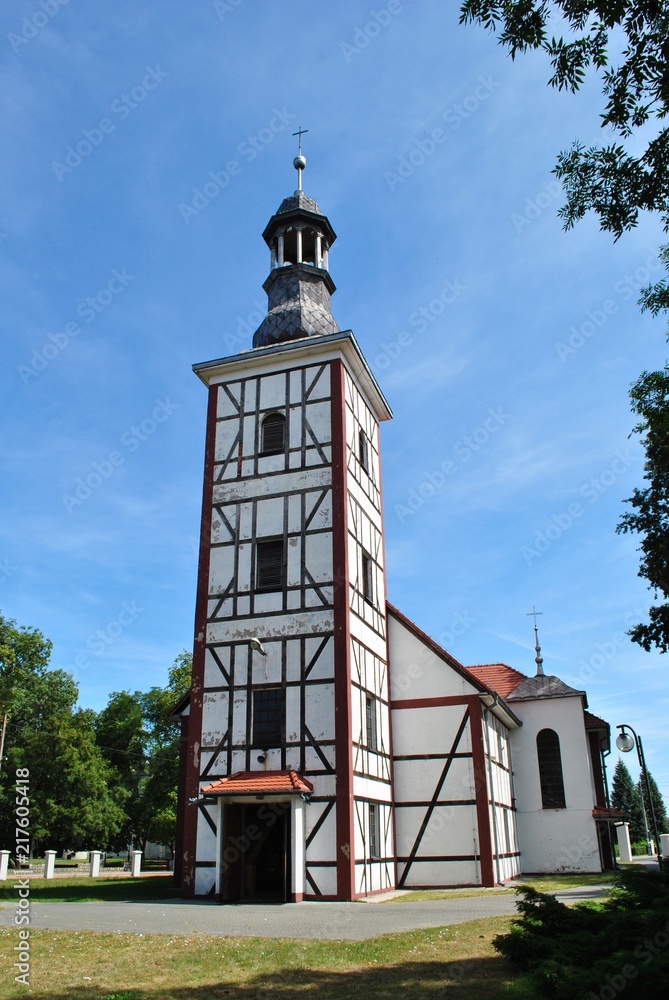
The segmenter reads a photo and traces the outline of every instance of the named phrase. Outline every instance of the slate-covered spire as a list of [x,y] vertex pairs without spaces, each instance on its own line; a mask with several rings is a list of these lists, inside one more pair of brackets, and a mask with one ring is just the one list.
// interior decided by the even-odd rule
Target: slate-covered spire
[[339,329],[331,313],[330,299],[336,288],[328,270],[328,252],[336,238],[335,232],[315,201],[302,191],[302,172],[306,166],[306,158],[302,155],[300,134],[300,149],[293,162],[298,174],[298,186],[293,195],[285,199],[271,219],[262,235],[271,253],[271,271],[263,286],[268,296],[268,314],[254,334],[253,347],[262,347],[301,338],[337,332]]

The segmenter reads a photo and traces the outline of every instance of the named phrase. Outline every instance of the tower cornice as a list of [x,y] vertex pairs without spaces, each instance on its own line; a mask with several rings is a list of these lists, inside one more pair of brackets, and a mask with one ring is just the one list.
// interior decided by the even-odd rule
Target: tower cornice
[[364,393],[378,421],[392,420],[392,411],[361,351],[353,332],[349,330],[316,337],[311,336],[247,350],[238,354],[193,365],[193,371],[207,386],[223,381],[236,371],[249,377],[268,369],[276,369],[283,362],[286,369],[302,361],[327,361],[343,357],[349,370]]

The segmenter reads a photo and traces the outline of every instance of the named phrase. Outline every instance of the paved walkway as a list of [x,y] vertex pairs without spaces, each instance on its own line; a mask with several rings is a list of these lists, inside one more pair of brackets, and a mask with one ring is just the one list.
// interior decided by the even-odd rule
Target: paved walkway
[[[216,903],[176,899],[165,902],[35,903],[30,906],[31,927],[83,931],[89,930],[144,934],[158,933],[182,936],[201,935],[363,940],[380,935],[425,928],[446,926],[481,918],[515,913],[515,895],[493,893],[483,896],[401,903],[393,902],[368,905],[360,903],[307,903],[279,905],[221,905]],[[588,886],[555,894],[560,900],[573,902],[607,895],[607,887]],[[15,906],[5,903],[0,911],[0,926],[14,926]]]

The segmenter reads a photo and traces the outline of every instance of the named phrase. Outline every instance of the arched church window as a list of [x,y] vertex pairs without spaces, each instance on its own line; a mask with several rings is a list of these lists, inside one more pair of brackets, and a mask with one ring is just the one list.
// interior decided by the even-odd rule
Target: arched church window
[[279,453],[285,450],[285,415],[275,412],[267,415],[262,422],[261,433],[261,454],[265,455]]
[[537,736],[537,751],[542,801],[542,806],[547,809],[566,808],[559,736],[554,730],[546,728],[540,731]]

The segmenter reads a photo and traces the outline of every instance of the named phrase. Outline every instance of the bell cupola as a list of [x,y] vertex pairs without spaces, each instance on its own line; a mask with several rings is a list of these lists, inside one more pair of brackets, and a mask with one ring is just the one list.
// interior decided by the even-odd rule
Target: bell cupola
[[306,158],[302,155],[300,130],[300,146],[293,163],[298,173],[298,185],[293,195],[283,200],[276,214],[272,216],[262,236],[270,250],[271,271],[263,286],[268,296],[268,314],[254,334],[253,347],[263,347],[292,340],[338,332],[338,327],[331,313],[331,296],[336,289],[328,270],[329,250],[337,237],[328,220],[324,215],[315,200],[306,195],[302,188],[302,173],[306,166]]

